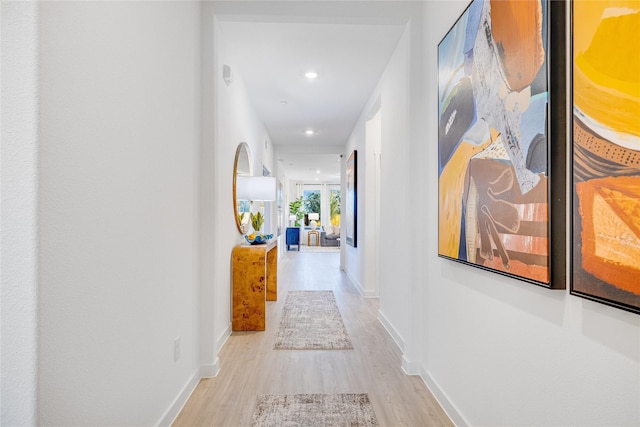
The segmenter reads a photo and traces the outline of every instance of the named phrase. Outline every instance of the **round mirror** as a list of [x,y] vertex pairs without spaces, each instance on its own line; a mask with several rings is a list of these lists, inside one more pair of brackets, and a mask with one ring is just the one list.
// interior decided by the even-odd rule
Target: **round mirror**
[[242,234],[248,233],[249,228],[249,223],[250,201],[242,184],[242,177],[250,177],[252,173],[249,151],[249,147],[247,143],[241,142],[236,151],[233,175],[233,199],[235,218],[237,229]]

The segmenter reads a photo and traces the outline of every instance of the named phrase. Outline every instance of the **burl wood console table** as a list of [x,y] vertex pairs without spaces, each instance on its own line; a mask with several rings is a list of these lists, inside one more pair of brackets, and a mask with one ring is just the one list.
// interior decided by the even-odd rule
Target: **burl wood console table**
[[232,331],[265,331],[266,301],[277,301],[277,239],[273,239],[265,244],[260,245],[240,244],[233,247],[232,255]]

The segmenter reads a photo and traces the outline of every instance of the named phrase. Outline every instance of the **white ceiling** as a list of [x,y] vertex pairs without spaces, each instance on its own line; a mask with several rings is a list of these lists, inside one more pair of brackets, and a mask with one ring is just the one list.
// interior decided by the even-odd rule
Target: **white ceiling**
[[[278,168],[284,169],[286,175],[295,181],[314,182],[339,182],[340,176],[339,154],[344,153],[344,146],[394,50],[404,29],[396,17],[390,24],[379,18],[374,24],[353,18],[329,19],[325,16],[320,22],[309,22],[308,16],[300,22],[290,17],[284,22],[262,22],[258,19],[219,21],[224,41],[233,53],[234,66],[232,70],[234,77],[241,76],[253,105],[268,131],[278,153]],[[312,81],[304,77],[306,71],[318,72],[318,78]],[[308,128],[317,132],[311,136],[304,135]]]

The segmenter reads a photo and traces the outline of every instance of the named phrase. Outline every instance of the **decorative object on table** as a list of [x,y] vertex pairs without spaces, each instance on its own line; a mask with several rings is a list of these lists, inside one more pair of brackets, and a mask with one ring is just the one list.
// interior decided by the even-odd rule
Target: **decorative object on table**
[[254,176],[250,178],[250,197],[249,195],[251,201],[274,201],[276,197],[276,180],[274,177],[262,176]]
[[438,45],[439,117],[438,150],[439,185],[438,248],[439,256],[549,288],[564,289],[566,285],[566,218],[565,214],[566,172],[565,129],[566,125],[565,64],[565,1],[482,1],[474,0]]
[[303,350],[352,350],[353,346],[343,322],[334,296],[333,291],[289,291],[284,306],[281,320],[276,337],[275,350],[288,350],[292,349]]
[[639,1],[602,1],[598,2],[572,2],[573,82],[573,136],[572,141],[573,171],[571,294],[640,314],[640,101],[638,90],[640,83],[640,68],[637,61],[640,56],[640,5]]
[[254,230],[256,233],[260,233],[264,222],[264,216],[259,210],[256,214],[252,213],[250,213],[250,217],[252,226]]
[[311,427],[340,426],[374,427],[379,425],[374,412],[373,407],[367,394],[294,394],[292,395],[258,395],[255,409],[251,422],[251,426],[307,426]]
[[[250,220],[254,230],[257,233],[261,233],[265,219],[264,214],[264,202],[274,200],[276,193],[276,178],[268,177],[237,176],[234,182],[234,196],[239,200],[245,200],[251,202],[246,212],[242,212],[242,216],[237,211],[237,222],[240,223],[244,218],[247,222]],[[260,210],[256,213],[251,212],[251,204],[256,201],[261,203]],[[246,227],[242,227],[245,233],[248,231],[248,223]]]
[[319,213],[309,213],[308,216],[309,222],[309,226],[314,230],[316,229],[318,225],[318,221],[320,220],[320,216]]
[[267,243],[267,241],[273,238],[273,234],[262,234],[253,233],[245,235],[245,240],[249,243],[253,245],[259,244],[263,244]]
[[301,226],[300,220],[304,217],[303,200],[303,196],[301,196],[289,203],[289,207],[290,219],[291,221],[291,216],[294,216],[294,226]]
[[346,240],[348,244],[354,247],[357,247],[357,150],[354,150],[349,157],[346,164],[346,195],[345,199],[346,213]]

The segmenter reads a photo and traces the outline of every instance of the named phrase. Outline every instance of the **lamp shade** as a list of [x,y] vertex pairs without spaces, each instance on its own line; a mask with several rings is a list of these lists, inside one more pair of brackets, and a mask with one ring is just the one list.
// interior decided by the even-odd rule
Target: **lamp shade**
[[250,177],[250,201],[271,201],[275,200],[276,196],[276,179],[273,177]]
[[251,177],[245,176],[236,176],[236,200],[250,200],[251,192],[250,193],[251,185]]
[[319,213],[310,213],[308,214],[308,218],[310,221],[313,220],[318,221],[319,219]]

